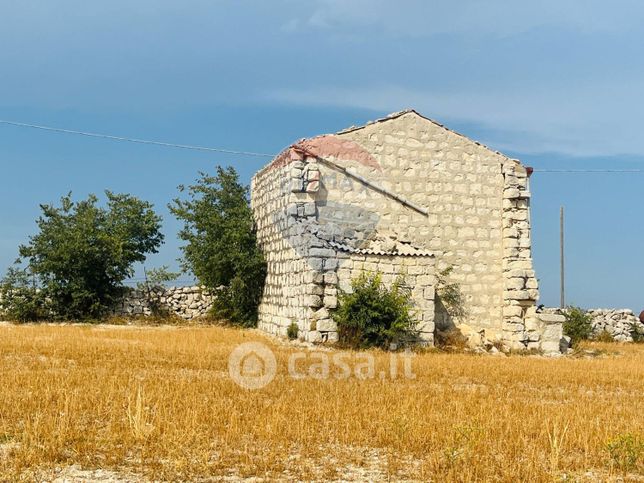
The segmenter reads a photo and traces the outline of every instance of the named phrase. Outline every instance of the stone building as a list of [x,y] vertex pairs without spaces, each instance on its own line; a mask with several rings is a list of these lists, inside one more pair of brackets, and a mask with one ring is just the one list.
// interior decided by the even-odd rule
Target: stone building
[[[288,326],[295,321],[302,337],[310,341],[336,341],[336,327],[329,314],[337,305],[338,289],[350,290],[350,280],[363,270],[381,271],[386,284],[402,273],[412,290],[421,337],[432,345],[436,329],[445,330],[453,326],[465,333],[502,341],[509,347],[557,350],[561,333],[560,317],[550,315],[540,317],[535,310],[539,290],[531,259],[529,169],[517,161],[450,130],[410,109],[358,127],[352,127],[340,132],[302,140],[287,148],[254,176],[251,185],[251,202],[258,229],[258,239],[268,263],[268,274],[259,313],[259,327],[270,333],[284,335]],[[451,266],[450,281],[458,283],[464,296],[464,315],[454,321],[442,303],[437,288],[437,273]]]

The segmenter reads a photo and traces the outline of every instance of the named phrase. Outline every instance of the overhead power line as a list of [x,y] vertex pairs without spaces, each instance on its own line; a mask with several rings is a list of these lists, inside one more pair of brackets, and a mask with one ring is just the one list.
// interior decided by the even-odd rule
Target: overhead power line
[[18,122],[5,120],[0,120],[0,124],[12,125],[13,126],[30,128],[53,132],[80,135],[89,137],[98,138],[135,143],[191,150],[222,153],[229,154],[260,157],[273,157],[276,155],[270,154],[226,149],[173,143],[124,137],[97,133],[72,130],[32,124]]
[[[6,120],[0,120],[0,124],[29,128],[59,133],[72,134],[96,138],[150,145],[206,152],[214,152],[228,154],[247,156],[273,158],[276,154],[263,153],[193,145],[181,144],[150,140],[111,135],[91,132],[73,130]],[[535,168],[533,172],[542,173],[552,173],[561,174],[568,173],[572,174],[583,173],[644,173],[644,169],[541,169]]]

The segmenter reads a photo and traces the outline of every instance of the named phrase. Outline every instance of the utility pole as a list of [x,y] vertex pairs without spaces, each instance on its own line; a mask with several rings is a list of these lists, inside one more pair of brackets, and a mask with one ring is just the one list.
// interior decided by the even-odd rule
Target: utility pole
[[565,308],[565,264],[564,237],[564,208],[562,205],[560,208],[560,285],[560,308],[563,309]]

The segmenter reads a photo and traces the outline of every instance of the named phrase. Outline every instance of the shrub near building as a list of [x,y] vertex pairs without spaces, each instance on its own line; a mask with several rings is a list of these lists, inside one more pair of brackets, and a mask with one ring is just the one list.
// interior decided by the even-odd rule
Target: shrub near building
[[416,321],[412,314],[413,306],[410,289],[405,286],[403,277],[398,277],[389,289],[383,284],[381,274],[365,272],[351,281],[352,292],[341,292],[339,296],[339,306],[333,313],[332,317],[337,324],[339,341],[341,345],[355,348],[378,347],[388,349],[390,344],[415,337]]
[[573,346],[582,340],[586,340],[590,338],[592,334],[592,328],[591,317],[583,310],[577,307],[570,306],[564,311],[565,321],[563,325],[563,329],[564,335],[570,337]]

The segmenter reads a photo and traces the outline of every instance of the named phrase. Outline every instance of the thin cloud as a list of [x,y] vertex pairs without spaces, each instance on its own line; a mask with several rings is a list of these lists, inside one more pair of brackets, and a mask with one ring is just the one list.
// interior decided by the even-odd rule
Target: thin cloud
[[491,0],[483,2],[478,0],[465,0],[450,2],[428,2],[424,0],[405,0],[394,2],[387,0],[317,0],[311,4],[313,9],[303,16],[302,25],[332,30],[341,30],[365,27],[376,28],[394,35],[413,37],[421,37],[439,34],[455,34],[507,36],[524,32],[544,26],[571,28],[581,32],[621,32],[639,25],[638,15],[644,12],[641,2],[626,0],[611,3],[599,0],[545,0],[537,2],[518,2],[514,0]]
[[624,155],[643,155],[644,151],[637,133],[641,124],[635,99],[639,99],[644,88],[643,81],[611,84],[599,83],[548,92],[517,88],[482,92],[447,92],[415,90],[388,86],[379,87],[333,88],[275,90],[266,94],[265,99],[270,101],[313,106],[353,107],[381,112],[389,112],[412,107],[437,120],[477,125],[487,133],[482,141],[496,148],[528,153],[559,153],[573,156]]

